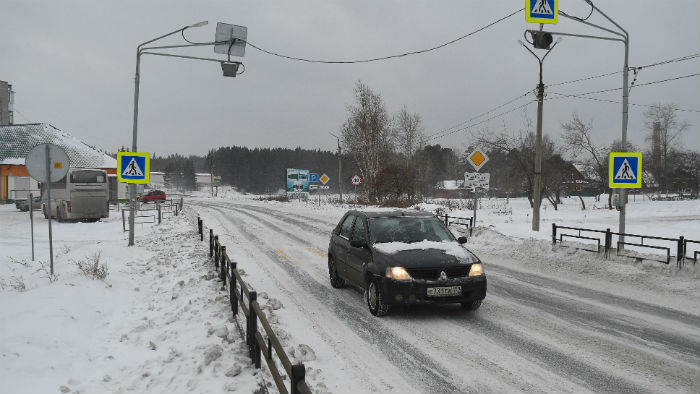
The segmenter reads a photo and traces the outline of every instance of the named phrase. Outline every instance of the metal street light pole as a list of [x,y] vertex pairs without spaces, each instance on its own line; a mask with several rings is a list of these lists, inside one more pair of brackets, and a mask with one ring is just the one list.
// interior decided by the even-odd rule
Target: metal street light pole
[[521,41],[517,41],[534,56],[538,60],[539,66],[539,82],[537,88],[537,98],[538,102],[537,113],[537,125],[535,150],[536,148],[535,164],[533,214],[532,223],[532,231],[539,231],[541,196],[541,173],[542,151],[542,129],[543,107],[544,88],[543,79],[543,62],[547,55],[552,51],[559,41],[555,42],[552,46],[541,59]]
[[[597,25],[577,17],[571,16],[560,10],[559,14],[564,17],[609,33],[619,36],[620,38],[607,37],[556,32],[547,32],[553,35],[568,36],[583,38],[589,38],[622,42],[624,46],[623,82],[622,91],[622,123],[621,142],[625,151],[628,151],[627,133],[628,123],[628,114],[629,102],[628,104],[629,90],[628,78],[629,72],[629,33],[623,28],[593,4],[592,0],[584,0],[594,10],[601,14],[607,20],[621,31],[617,31]],[[620,249],[624,249],[626,212],[627,189],[622,188],[620,191],[619,222],[619,245]],[[534,30],[527,30],[527,32],[534,32]]]
[[[187,28],[204,26],[208,24],[208,21],[202,21],[179,29],[169,33],[160,36],[140,44],[137,48],[135,79],[134,102],[133,130],[132,139],[132,152],[137,152],[137,139],[138,117],[138,108],[140,77],[140,60],[142,47],[148,44],[177,33],[182,32]],[[130,194],[130,205],[129,228],[129,235],[128,246],[134,246],[134,227],[136,196],[136,184],[129,184]]]

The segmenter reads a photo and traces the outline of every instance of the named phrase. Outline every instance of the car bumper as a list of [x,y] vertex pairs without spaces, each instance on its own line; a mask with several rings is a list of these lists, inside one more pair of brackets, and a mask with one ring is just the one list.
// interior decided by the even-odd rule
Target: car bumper
[[[383,288],[385,296],[385,302],[389,304],[404,304],[422,302],[455,303],[459,303],[485,299],[487,287],[487,280],[485,275],[479,275],[481,276],[457,278],[442,280],[420,280],[400,281],[384,278],[383,283]],[[457,296],[427,296],[428,288],[441,287],[452,287],[457,286],[461,287],[461,295]]]

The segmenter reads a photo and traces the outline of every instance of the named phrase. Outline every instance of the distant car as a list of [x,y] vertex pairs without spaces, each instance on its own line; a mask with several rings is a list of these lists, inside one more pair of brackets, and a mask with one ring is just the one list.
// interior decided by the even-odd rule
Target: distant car
[[165,201],[166,199],[166,193],[162,191],[158,190],[152,190],[144,194],[140,195],[139,197],[139,201],[147,203],[150,202]]
[[341,288],[347,283],[364,289],[369,310],[374,316],[384,316],[393,305],[423,302],[450,303],[460,303],[463,309],[477,310],[486,296],[487,282],[481,260],[462,245],[467,241],[466,237],[456,238],[437,217],[427,212],[407,211],[361,211],[351,210],[346,213],[332,233],[328,253],[328,266],[331,285],[335,288]]
[[[25,212],[29,211],[29,206],[28,197],[27,199],[23,199],[15,200],[15,205],[18,210]],[[32,209],[35,210],[40,210],[41,208],[41,197],[39,196],[34,196],[32,200]]]

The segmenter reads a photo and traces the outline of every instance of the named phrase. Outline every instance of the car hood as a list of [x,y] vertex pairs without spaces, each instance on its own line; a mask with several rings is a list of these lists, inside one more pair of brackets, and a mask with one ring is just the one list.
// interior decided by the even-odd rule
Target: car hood
[[373,255],[375,262],[389,266],[401,266],[407,268],[444,267],[456,265],[471,264],[480,261],[474,254],[456,242],[436,242],[424,241],[416,243],[401,243],[397,242],[376,244],[372,245]]

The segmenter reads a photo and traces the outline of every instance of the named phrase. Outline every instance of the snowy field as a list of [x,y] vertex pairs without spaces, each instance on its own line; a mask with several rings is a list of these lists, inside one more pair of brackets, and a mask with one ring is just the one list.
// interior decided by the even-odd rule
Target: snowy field
[[[369,314],[361,293],[351,289],[332,289],[327,278],[326,254],[330,232],[350,205],[263,201],[223,189],[216,199],[201,193],[185,199],[184,215],[168,218],[160,225],[137,225],[137,245],[129,249],[119,214],[99,223],[54,223],[54,249],[58,278],[50,280],[42,267],[48,267],[47,225],[43,218],[35,220],[37,261],[31,262],[28,215],[0,205],[0,393],[71,392],[255,392],[263,388],[276,393],[268,372],[258,373],[251,367],[240,332],[241,323],[234,320],[208,261],[207,243],[197,241],[194,222],[197,215],[219,235],[230,257],[239,264],[293,360],[305,362],[309,384],[313,393],[536,392],[700,392],[700,272],[691,262],[682,267],[624,258],[605,259],[596,254],[569,248],[551,248],[551,224],[617,231],[617,212],[598,208],[604,203],[586,199],[587,210],[581,210],[578,199],[566,199],[557,211],[544,203],[540,233],[530,231],[530,209],[526,199],[482,200],[477,215],[478,227],[466,246],[483,259],[490,289],[480,310],[469,313],[451,305],[402,308],[382,319]],[[670,237],[700,238],[700,201],[654,202],[637,197],[628,208],[627,232]],[[96,260],[110,269],[105,280],[88,279],[76,263]],[[471,211],[455,208],[449,215],[471,217]],[[432,211],[440,200],[417,207]]]

